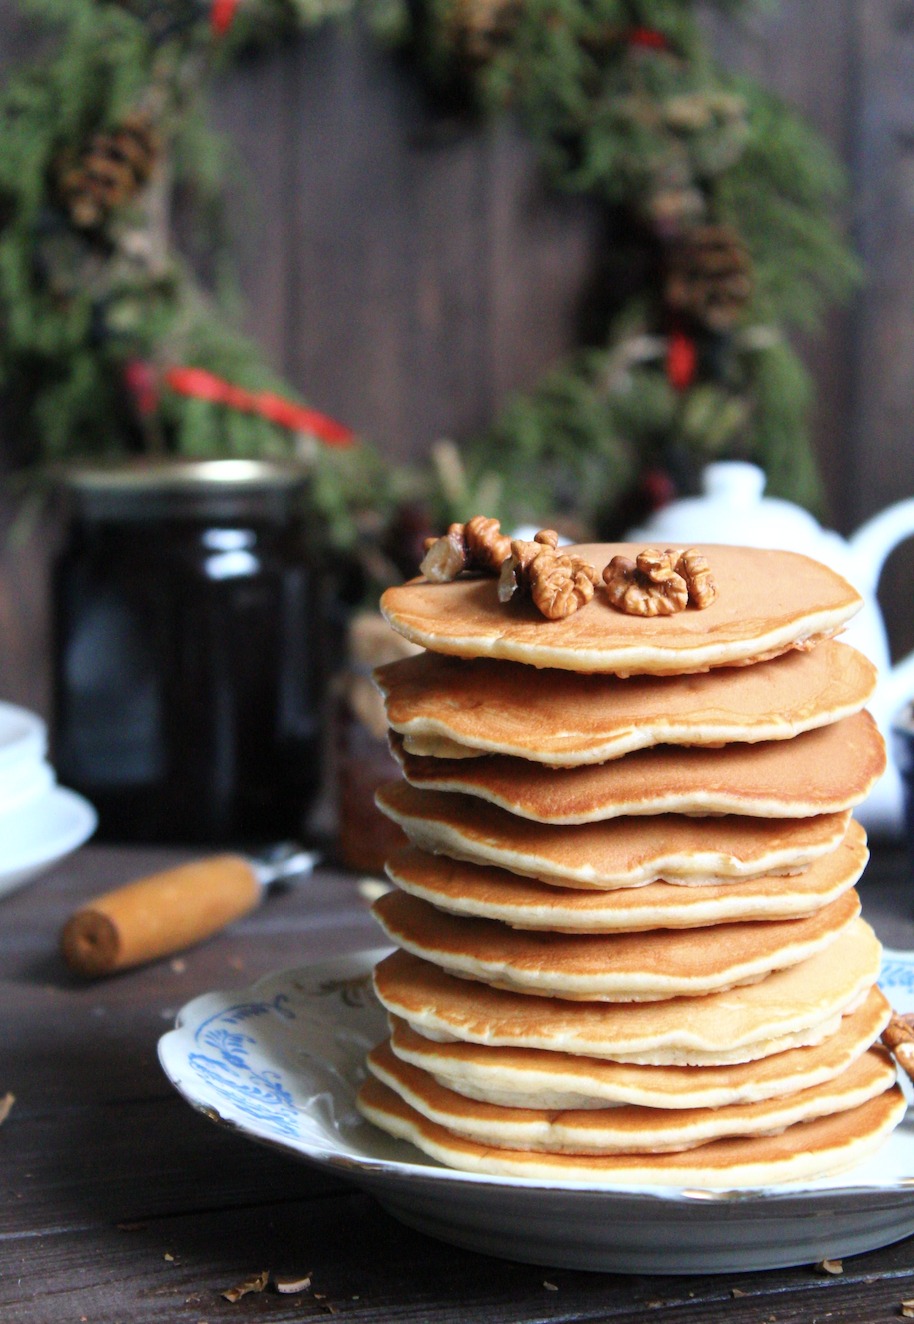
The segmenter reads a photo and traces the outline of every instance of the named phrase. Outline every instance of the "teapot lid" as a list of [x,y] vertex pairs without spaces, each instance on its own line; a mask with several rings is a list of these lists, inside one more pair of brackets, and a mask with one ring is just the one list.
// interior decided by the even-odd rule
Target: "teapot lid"
[[829,537],[811,514],[800,506],[783,499],[763,496],[767,476],[759,466],[743,461],[722,461],[707,465],[702,474],[702,495],[674,501],[658,510],[639,528],[631,530],[626,536],[627,540],[661,539],[675,542],[692,541],[775,547],[821,555],[823,543]]

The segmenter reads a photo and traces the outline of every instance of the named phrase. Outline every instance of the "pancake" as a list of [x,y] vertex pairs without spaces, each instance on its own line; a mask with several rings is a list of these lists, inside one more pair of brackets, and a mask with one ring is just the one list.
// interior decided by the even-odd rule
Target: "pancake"
[[537,1048],[621,1061],[660,1065],[717,1065],[747,1061],[821,1040],[837,1029],[837,1019],[864,998],[878,978],[881,947],[870,926],[858,918],[823,952],[746,987],[696,998],[674,998],[664,1002],[627,1003],[577,1002],[505,991],[456,977],[405,951],[396,951],[376,966],[373,985],[383,1006],[427,1037],[510,1047]]
[[475,795],[522,818],[568,826],[621,816],[673,813],[706,815],[735,814],[769,818],[795,818],[840,812],[862,802],[886,767],[885,743],[870,713],[861,712],[829,726],[804,733],[791,741],[728,745],[719,749],[657,747],[599,765],[554,770],[528,760],[498,754],[470,760],[426,758],[405,753],[400,735],[391,734],[391,748],[408,782],[418,788]]
[[879,1037],[891,1016],[891,1008],[879,989],[872,988],[861,1006],[842,1018],[836,1031],[821,1043],[792,1049],[750,1062],[721,1066],[661,1066],[629,1064],[540,1049],[495,1047],[461,1042],[440,1043],[423,1037],[398,1017],[391,1016],[391,1046],[397,1057],[430,1073],[442,1084],[464,1096],[506,1106],[563,1109],[599,1108],[612,1104],[630,1104],[663,1108],[715,1108],[777,1097],[821,1084],[848,1069]]
[[591,1155],[541,1154],[527,1150],[503,1150],[458,1136],[418,1113],[382,1082],[370,1077],[360,1089],[356,1104],[365,1118],[394,1136],[408,1140],[432,1158],[447,1165],[480,1174],[555,1181],[718,1188],[757,1187],[781,1182],[807,1180],[855,1165],[877,1149],[904,1117],[907,1102],[896,1084],[855,1109],[797,1123],[774,1136],[722,1139],[682,1152],[647,1155]]
[[531,668],[520,664],[482,659],[469,661],[428,652],[378,668],[373,675],[384,698],[389,726],[403,736],[406,752],[441,757],[464,757],[497,752],[560,767],[597,763],[656,745],[711,745],[791,739],[802,732],[840,720],[862,709],[875,690],[876,670],[862,654],[844,644],[828,640],[809,652],[792,652],[776,660],[749,668],[727,668],[685,677],[633,677],[628,679]]
[[[666,617],[631,616],[612,608],[602,586],[586,606],[560,621],[548,621],[518,593],[508,604],[499,603],[496,579],[462,577],[450,583],[434,584],[422,579],[384,591],[380,609],[394,629],[409,640],[435,652],[464,657],[487,657],[580,672],[670,675],[705,671],[714,667],[761,661],[795,648],[805,649],[838,632],[863,604],[856,590],[827,566],[795,553],[718,545],[703,547],[719,590],[716,600],[704,610],[688,609]],[[598,574],[614,555],[636,556],[645,544],[600,544],[568,548],[594,565]]]
[[708,820],[668,814],[642,818],[618,818],[572,827],[543,824],[521,819],[485,801],[464,795],[420,790],[400,781],[384,784],[375,795],[378,808],[401,827],[411,841],[424,850],[482,864],[491,864],[559,886],[599,889],[639,887],[660,879],[675,885],[692,885],[798,872],[840,845],[848,829],[849,812],[790,820],[759,819],[732,815]]
[[691,1149],[725,1137],[770,1135],[803,1121],[854,1109],[894,1086],[897,1074],[889,1054],[881,1047],[870,1048],[844,1071],[827,1082],[785,1095],[750,1103],[711,1108],[668,1109],[658,1106],[621,1105],[587,1110],[555,1110],[542,1107],[507,1107],[466,1098],[438,1082],[426,1071],[398,1059],[386,1041],[371,1051],[366,1062],[371,1073],[424,1117],[463,1137],[494,1147],[563,1154],[659,1153]]
[[520,929],[598,933],[698,927],[731,921],[792,919],[812,914],[834,901],[857,882],[868,859],[865,832],[853,819],[846,837],[837,850],[790,878],[768,877],[689,888],[660,882],[610,891],[561,888],[490,867],[476,865],[406,847],[386,862],[386,873],[402,890],[452,914],[497,920]]
[[773,971],[797,964],[828,948],[858,918],[861,902],[853,889],[813,915],[799,919],[722,924],[701,928],[615,934],[569,934],[517,930],[494,920],[450,916],[418,898],[392,890],[374,903],[373,913],[393,943],[455,975],[509,991],[579,1001],[643,1002],[695,996],[760,980]]

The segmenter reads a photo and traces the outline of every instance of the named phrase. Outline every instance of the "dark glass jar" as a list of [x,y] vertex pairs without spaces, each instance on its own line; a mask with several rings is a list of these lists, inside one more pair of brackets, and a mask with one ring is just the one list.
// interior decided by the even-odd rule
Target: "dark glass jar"
[[53,737],[54,758],[61,781],[83,792],[99,810],[101,837],[110,841],[254,844],[299,834],[319,787],[321,754],[320,596],[317,570],[308,548],[303,513],[306,480],[300,469],[253,461],[216,461],[75,471],[64,482],[69,508],[68,537],[56,566],[53,587],[55,635]]

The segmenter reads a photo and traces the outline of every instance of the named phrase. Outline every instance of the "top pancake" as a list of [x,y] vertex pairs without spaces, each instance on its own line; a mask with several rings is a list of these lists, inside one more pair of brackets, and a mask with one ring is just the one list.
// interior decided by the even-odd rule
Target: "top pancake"
[[[856,590],[828,567],[793,552],[712,545],[703,547],[718,587],[718,598],[704,610],[690,608],[666,617],[631,616],[612,608],[601,585],[589,604],[562,620],[549,621],[518,593],[507,605],[499,602],[496,578],[463,578],[439,585],[420,579],[387,590],[381,598],[381,610],[393,628],[406,638],[433,651],[469,658],[497,658],[564,670],[632,675],[671,675],[705,671],[715,667],[766,660],[794,648],[803,649],[838,632],[863,604]],[[593,564],[599,574],[614,555],[637,556],[644,544],[584,544],[571,550]]]
[[757,667],[720,669],[705,674],[663,678],[599,676],[524,667],[519,664],[486,659],[466,660],[428,652],[379,667],[373,677],[384,696],[389,726],[404,737],[407,752],[455,756],[498,752],[558,767],[597,763],[658,744],[697,745],[784,740],[860,711],[872,694],[877,680],[874,666],[850,646],[828,640],[809,652],[793,652]]

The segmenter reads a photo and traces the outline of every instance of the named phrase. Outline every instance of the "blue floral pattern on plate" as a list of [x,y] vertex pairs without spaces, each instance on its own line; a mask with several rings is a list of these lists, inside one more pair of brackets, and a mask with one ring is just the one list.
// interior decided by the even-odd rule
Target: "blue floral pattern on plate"
[[896,1010],[903,1012],[914,1010],[914,952],[895,951],[884,949],[879,985]]
[[296,1020],[296,1013],[290,1009],[288,994],[279,992],[271,1000],[235,1004],[206,1018],[193,1032],[194,1042],[206,1051],[191,1051],[188,1060],[194,1072],[222,1098],[230,1101],[244,1114],[258,1120],[278,1136],[293,1136],[299,1134],[298,1112],[290,1092],[283,1084],[281,1072],[259,1068],[251,1059],[258,1042],[257,1036],[239,1031],[236,1027],[259,1017],[276,1015],[288,1020]]
[[167,1073],[184,1097],[207,1114],[261,1138],[288,1143],[305,1151],[331,1148],[342,1134],[366,1127],[353,1108],[367,1050],[384,1036],[386,1020],[371,988],[371,970],[383,951],[339,959],[331,964],[271,975],[241,993],[211,993],[195,1000],[180,1012],[175,1029],[160,1042],[160,1058]]

